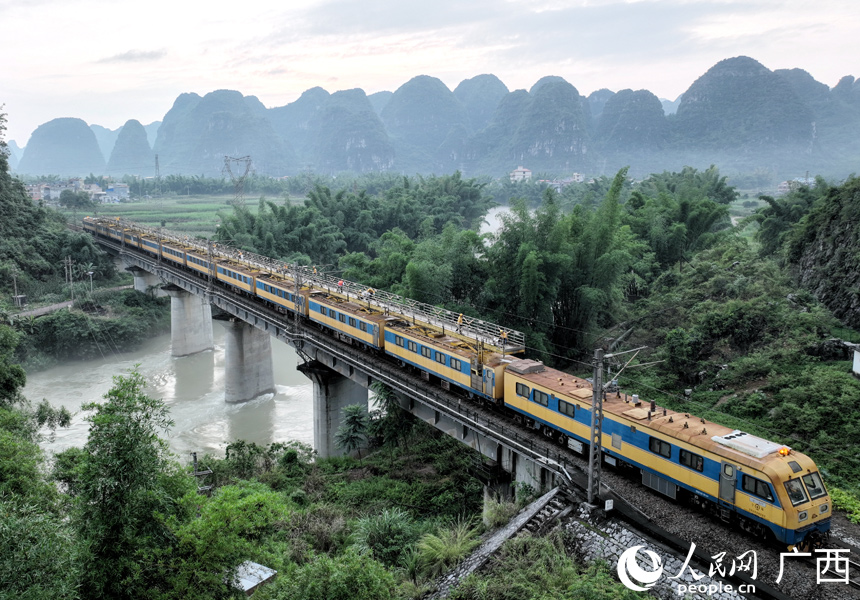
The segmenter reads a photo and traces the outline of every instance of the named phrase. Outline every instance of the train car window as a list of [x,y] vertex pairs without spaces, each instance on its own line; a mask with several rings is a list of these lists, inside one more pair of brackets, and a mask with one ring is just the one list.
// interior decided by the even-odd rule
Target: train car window
[[518,382],[516,384],[516,394],[523,397],[528,398],[530,394],[530,388],[522,383]]
[[459,372],[461,371],[462,367],[462,362],[458,359],[452,358],[451,361],[451,368]]
[[743,479],[743,485],[742,483],[743,490],[761,498],[772,502],[773,500],[769,485],[763,481],[744,474]]
[[539,390],[534,390],[534,401],[544,406],[548,406],[548,402],[549,398],[548,394]]
[[654,437],[649,437],[649,450],[655,453],[668,458],[671,454],[671,446],[669,443]]
[[795,506],[807,502],[808,498],[801,482],[799,479],[792,479],[784,483],[789,499],[794,507]]
[[575,416],[575,405],[559,399],[559,412],[566,415],[573,417]]
[[435,354],[435,358],[436,362],[442,364],[446,364],[446,355],[440,352],[436,352]]
[[349,325],[352,327],[357,327],[357,323],[355,318],[350,317],[349,320]]
[[[361,331],[366,332],[368,331],[368,327],[367,323],[363,322],[359,322],[359,327]],[[402,340],[401,338],[401,343],[397,345],[402,345]]]
[[395,335],[394,340],[395,338],[395,345],[402,347],[404,346],[404,341],[402,337],[400,336]]
[[699,455],[689,452],[683,449],[680,450],[679,460],[680,464],[700,472],[703,472],[703,457]]
[[432,358],[432,351],[430,348],[426,347],[422,347],[421,350],[421,355],[427,358]]
[[417,353],[418,351],[416,342],[412,341],[408,341],[408,347],[410,351]]
[[817,471],[802,477],[808,491],[811,499],[815,499],[826,494],[826,491]]
[[347,322],[347,317],[345,314],[341,313],[338,316],[339,321],[345,323]]

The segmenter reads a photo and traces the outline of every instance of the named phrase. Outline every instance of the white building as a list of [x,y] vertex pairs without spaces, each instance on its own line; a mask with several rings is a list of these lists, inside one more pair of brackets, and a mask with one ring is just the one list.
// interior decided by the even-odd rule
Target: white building
[[530,180],[532,174],[531,170],[527,169],[522,166],[520,166],[510,173],[510,182],[526,181]]

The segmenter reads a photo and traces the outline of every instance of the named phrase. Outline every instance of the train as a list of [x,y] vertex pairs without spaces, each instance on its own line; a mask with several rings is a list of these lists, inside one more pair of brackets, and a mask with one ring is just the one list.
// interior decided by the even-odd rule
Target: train
[[[590,381],[552,368],[525,356],[525,337],[522,332],[321,273],[314,267],[292,265],[216,243],[181,237],[119,219],[85,217],[83,230],[146,254],[160,262],[192,272],[232,292],[250,297],[270,308],[295,317],[350,344],[420,374],[424,381],[493,407],[572,451],[587,455],[590,438],[593,388]],[[683,412],[671,410],[614,387],[603,398],[602,461],[619,469],[638,470],[642,484],[670,498],[688,502],[757,537],[771,536],[778,543],[805,549],[821,544],[830,531],[832,504],[815,461],[790,447]]]

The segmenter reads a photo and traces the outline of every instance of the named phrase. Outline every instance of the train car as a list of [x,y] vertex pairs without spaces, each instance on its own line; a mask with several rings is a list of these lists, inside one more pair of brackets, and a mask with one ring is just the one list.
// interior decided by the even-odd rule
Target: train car
[[134,229],[126,228],[123,231],[123,242],[126,247],[131,247],[137,249],[141,249],[141,233]]
[[[640,470],[643,484],[672,498],[684,495],[693,503],[755,535],[771,533],[776,540],[792,546],[817,540],[830,529],[830,500],[814,462],[808,457],[784,446],[683,413],[642,405],[637,396],[629,397],[619,392],[604,399],[604,418],[602,424],[602,445],[606,461],[611,464],[631,466]],[[581,453],[590,437],[592,387],[587,381],[547,368],[535,361],[517,360],[508,365],[505,377],[505,405],[526,421],[527,425],[542,431]]]
[[280,274],[266,273],[259,273],[256,279],[256,295],[266,303],[282,312],[297,312],[306,317],[308,313],[308,296],[311,288],[303,287],[297,293],[294,280]]
[[361,345],[379,350],[383,349],[386,323],[394,319],[386,315],[383,310],[370,306],[369,303],[360,303],[355,300],[351,300],[344,296],[320,290],[310,292],[308,299],[308,310],[307,315],[310,320],[321,326],[335,331],[340,339],[349,343]]
[[216,276],[217,280],[235,289],[243,291],[251,295],[256,295],[256,285],[255,283],[257,271],[247,266],[231,260],[220,259],[216,261]]
[[180,265],[184,267],[187,265],[186,258],[186,252],[190,249],[176,242],[172,241],[163,240],[161,244],[162,259],[168,262]]
[[139,240],[139,248],[155,258],[159,258],[161,255],[161,240],[157,237],[151,234],[141,234]]
[[512,359],[490,351],[481,352],[474,342],[469,343],[460,337],[425,324],[409,322],[400,318],[388,323],[385,332],[385,353],[399,361],[401,365],[409,365],[430,376],[437,377],[443,389],[459,388],[472,395],[496,402],[502,398],[504,389],[503,380],[505,367]]
[[196,248],[188,248],[185,253],[186,255],[186,264],[188,268],[201,274],[209,277],[211,267],[210,258],[207,252]]

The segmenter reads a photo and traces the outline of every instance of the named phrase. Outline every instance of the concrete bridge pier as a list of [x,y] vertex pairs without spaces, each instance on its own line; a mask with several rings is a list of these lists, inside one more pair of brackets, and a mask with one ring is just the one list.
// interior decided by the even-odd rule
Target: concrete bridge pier
[[335,435],[342,422],[342,411],[348,405],[359,404],[367,410],[368,400],[368,389],[316,360],[297,366],[313,383],[314,448],[321,458],[342,456],[346,453],[335,444]]
[[157,297],[164,297],[168,295],[166,291],[161,286],[162,282],[158,276],[145,270],[133,265],[126,268],[126,270],[132,273],[134,277],[134,289],[139,292],[144,293],[148,293]]
[[213,339],[211,306],[203,297],[192,294],[170,283],[162,288],[171,298],[171,352],[174,357],[186,356],[207,350],[211,350],[214,346]]
[[226,333],[225,342],[225,401],[229,403],[243,402],[275,391],[271,349],[271,338],[269,334],[237,318],[229,317],[224,320]]

